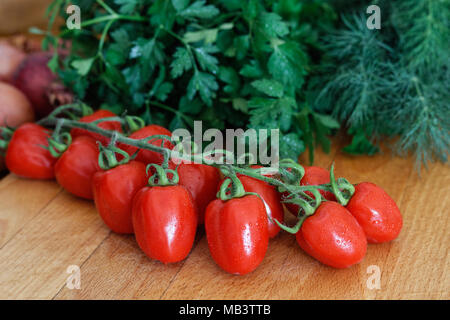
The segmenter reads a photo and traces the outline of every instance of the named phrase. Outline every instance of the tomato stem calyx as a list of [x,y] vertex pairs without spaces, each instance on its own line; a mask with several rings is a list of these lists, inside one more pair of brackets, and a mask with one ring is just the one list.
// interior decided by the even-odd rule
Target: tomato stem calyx
[[[155,164],[149,164],[146,169],[147,177],[149,174],[150,170],[152,167],[155,169],[155,173],[151,176],[150,177],[148,181],[149,186],[153,187],[158,186],[170,186],[177,185],[179,181],[179,176],[177,171],[172,169],[164,168],[162,166]],[[170,173],[172,176],[171,178],[169,175]]]
[[355,187],[349,182],[345,179],[341,178],[336,181],[334,173],[334,163],[333,163],[330,170],[330,182],[332,191],[334,194],[336,198],[341,205],[346,206],[349,201],[353,195],[355,191]]

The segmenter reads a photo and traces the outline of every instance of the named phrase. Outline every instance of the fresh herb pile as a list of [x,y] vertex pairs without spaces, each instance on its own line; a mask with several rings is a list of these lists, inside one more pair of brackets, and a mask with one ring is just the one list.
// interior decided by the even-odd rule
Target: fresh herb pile
[[[343,149],[352,154],[372,154],[378,152],[377,141],[392,137],[398,138],[392,149],[400,153],[414,151],[419,162],[426,163],[435,158],[446,161],[449,147],[450,112],[449,107],[449,22],[450,10],[448,1],[424,0],[368,1],[316,0],[211,0],[78,0],[70,2],[81,7],[81,30],[63,30],[55,37],[49,34],[44,45],[62,38],[71,40],[72,50],[60,66],[56,57],[49,64],[78,98],[96,107],[106,108],[119,114],[125,112],[143,117],[146,122],[160,124],[172,130],[181,127],[191,128],[194,120],[203,120],[203,128],[281,128],[281,157],[295,158],[308,147],[312,161],[314,146],[321,145],[327,152],[331,146],[327,136],[343,126],[353,138],[352,143]],[[366,9],[371,3],[381,6],[382,30],[368,30]],[[65,11],[69,1],[57,0],[49,7],[50,27],[58,14],[67,19]]]
[[398,138],[392,148],[400,154],[411,151],[415,152],[418,166],[437,158],[446,163],[450,144],[450,2],[429,0],[397,0],[395,1],[374,1],[381,9],[381,30],[369,30],[366,25],[368,15],[364,14],[368,5],[366,1],[334,1],[335,6],[342,15],[343,27],[331,33],[324,38],[328,64],[324,66],[323,75],[314,81],[327,85],[319,87],[314,106],[322,112],[329,112],[348,127],[350,133],[354,135],[352,143],[344,149],[351,153],[377,153],[376,141],[388,137]]
[[[148,123],[160,124],[171,130],[181,127],[191,128],[194,120],[203,120],[203,128],[280,128],[281,156],[295,159],[308,146],[312,148],[319,142],[327,151],[330,143],[326,136],[339,127],[338,123],[326,114],[314,112],[308,101],[307,81],[320,61],[322,52],[318,37],[336,18],[335,12],[323,1],[261,1],[219,0],[213,1],[195,0],[117,0],[104,2],[100,0],[70,1],[81,8],[81,30],[62,30],[58,37],[72,40],[72,52],[64,61],[64,65],[50,64],[65,84],[72,89],[78,98],[94,106],[109,109],[118,114],[125,112],[141,116]],[[66,1],[56,0],[49,9],[51,24],[58,12],[66,18]],[[57,39],[48,38],[46,44]]]

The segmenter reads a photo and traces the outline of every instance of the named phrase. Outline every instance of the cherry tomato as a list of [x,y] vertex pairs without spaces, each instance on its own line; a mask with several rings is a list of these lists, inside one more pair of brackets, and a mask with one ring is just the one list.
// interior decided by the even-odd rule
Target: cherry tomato
[[264,257],[268,247],[269,236],[267,218],[265,207],[262,201],[256,195],[247,195],[241,198],[235,198],[227,201],[223,201],[219,199],[212,201],[207,208],[205,218],[205,227],[209,249],[213,259],[221,268],[230,273],[242,275],[251,272],[260,264]]
[[[281,196],[276,187],[269,184],[263,181],[244,175],[239,174],[237,175],[243,186],[246,192],[250,192],[257,193],[263,200],[268,218],[268,226],[269,238],[273,238],[279,233],[280,229],[278,225],[272,220],[275,219],[282,223],[284,220],[284,212],[283,207],[281,203]],[[252,166],[252,168],[257,168],[257,166]],[[223,181],[218,185],[220,186]]]
[[58,160],[55,166],[55,173],[58,183],[67,191],[76,196],[86,199],[93,199],[92,183],[92,179],[95,173],[101,170],[98,163],[99,152],[97,143],[93,138],[86,136],[78,136],[71,144]]
[[93,190],[95,203],[97,210],[105,223],[111,230],[117,233],[128,234],[133,233],[132,217],[132,201],[137,192],[146,186],[147,182],[146,171],[146,166],[142,163],[135,161],[130,161],[129,163],[121,165],[106,171],[98,171],[93,178]]
[[184,187],[178,185],[176,186],[165,186],[145,187],[138,192],[133,200],[132,215],[132,221],[137,243],[147,256],[165,263],[172,263],[180,261],[186,258],[192,248],[195,237],[197,225],[197,215],[191,195]]
[[183,163],[178,166],[179,184],[185,187],[191,194],[198,213],[198,224],[204,224],[204,217],[206,208],[210,202],[216,198],[216,192],[220,179],[220,174],[218,169],[204,164],[185,164]]
[[49,132],[43,127],[33,123],[26,123],[19,127],[14,133],[8,146],[5,160],[8,169],[15,174],[26,178],[37,179],[54,179],[54,165],[57,159],[52,156],[48,150],[43,148],[42,146],[48,146],[48,142],[47,140],[50,136]]
[[[304,166],[305,174],[302,179],[300,183],[301,186],[314,185],[325,184],[330,183],[330,173],[326,170],[320,167],[312,166]],[[299,206],[295,204],[289,203],[285,203],[286,207],[290,212],[296,216],[298,215]],[[332,192],[320,190],[319,192],[323,195],[324,198],[331,201],[337,200]],[[307,191],[306,193],[311,196],[313,196],[312,193]],[[282,195],[287,195],[287,192]]]
[[327,201],[322,203],[313,215],[305,219],[301,228],[296,235],[297,242],[304,251],[319,261],[327,265],[337,268],[344,268],[349,267],[360,262],[365,255],[367,247],[367,241],[363,230],[356,220],[347,209],[336,202]]
[[372,183],[366,182],[358,184],[355,188],[355,193],[349,202],[346,207],[356,219],[363,229],[367,237],[368,243],[381,243],[390,241],[397,238],[401,230],[403,223],[400,211],[395,202],[383,189]]
[[[110,139],[97,133],[91,132],[83,129],[77,128],[73,128],[70,132],[73,139],[80,136],[91,136],[94,140],[99,141],[104,145],[108,144]],[[110,111],[106,110],[99,110],[90,115],[82,117],[79,121],[85,123],[89,123],[100,119],[112,117],[116,117],[117,115]],[[118,121],[104,121],[106,122],[101,122],[97,125],[98,127],[106,130],[122,132],[121,123]]]
[[255,179],[251,177],[245,176],[240,176],[239,179],[243,185],[246,192],[253,192],[258,194],[263,200],[268,218],[268,227],[269,237],[272,238],[278,234],[280,230],[279,226],[272,220],[275,219],[282,223],[284,219],[284,211],[281,202],[281,196],[275,187],[263,181]]
[[[172,134],[171,132],[163,127],[156,125],[149,125],[136,131],[129,136],[129,138],[136,139],[143,139],[155,135],[166,135],[170,137]],[[163,155],[159,153],[149,150],[145,150],[141,149],[137,154],[135,160],[140,161],[146,164],[162,164],[164,159]],[[128,145],[120,144],[120,148],[128,152],[130,156],[134,154],[138,149],[136,147]],[[161,146],[163,140],[159,139],[149,142],[149,143],[156,146]],[[172,143],[166,140],[163,145],[163,147],[170,149],[174,147]]]

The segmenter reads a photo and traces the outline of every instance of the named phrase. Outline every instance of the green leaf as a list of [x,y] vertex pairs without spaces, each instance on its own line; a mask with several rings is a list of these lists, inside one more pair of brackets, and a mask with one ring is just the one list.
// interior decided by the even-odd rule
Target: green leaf
[[131,46],[131,42],[128,33],[123,29],[117,29],[110,33],[111,37],[120,48],[120,49],[125,50],[126,50]]
[[194,51],[196,56],[199,64],[201,68],[205,71],[209,71],[215,74],[218,70],[218,62],[217,58],[211,55],[210,54],[210,53],[214,53],[218,52],[218,51],[217,47],[213,46],[203,46],[205,47],[195,48]]
[[356,130],[350,130],[349,134],[354,134],[351,143],[343,148],[343,151],[349,154],[356,155],[363,155],[361,154],[373,155],[379,152],[379,148],[375,146],[367,139],[366,135],[362,129]]
[[175,115],[175,116],[171,121],[169,125],[169,129],[170,131],[174,131],[175,129],[182,128],[186,128],[186,125],[182,118],[178,115]]
[[232,101],[232,105],[234,109],[240,111],[244,113],[248,113],[248,105],[247,100],[246,100],[242,98],[234,98]]
[[124,64],[127,60],[128,54],[128,50],[125,50],[121,48],[118,44],[114,43],[113,42],[106,50],[104,54],[105,58],[110,64],[115,65],[119,65]]
[[168,82],[163,82],[158,88],[155,94],[156,98],[161,101],[165,101],[168,97],[169,93],[171,92],[173,88],[173,84]]
[[57,70],[59,66],[59,56],[56,52],[49,61],[47,65],[51,71],[55,73]]
[[282,135],[280,138],[280,158],[289,158],[297,161],[299,155],[305,151],[305,145],[303,141],[300,136],[296,133],[292,132],[292,133]]
[[273,52],[268,61],[268,69],[270,74],[277,80],[286,85],[292,86],[295,88],[301,88],[304,82],[304,78],[308,72],[306,71],[307,65],[307,56],[297,43],[291,42],[287,42],[275,47]]
[[84,76],[88,74],[93,64],[96,59],[96,57],[91,57],[93,58],[81,59],[72,61],[71,66],[77,71],[79,75]]
[[260,78],[263,76],[263,72],[262,68],[257,60],[251,60],[250,63],[243,66],[239,73],[245,77],[252,78]]
[[244,59],[247,55],[249,48],[250,44],[248,35],[245,35],[241,36],[235,37],[234,42],[235,54],[237,59],[240,60]]
[[309,163],[313,165],[314,159],[314,148],[315,150],[313,131],[310,124],[311,123],[310,118],[311,111],[309,107],[310,106],[304,105],[301,112],[297,115],[298,124],[303,134],[303,139],[309,151]]
[[243,2],[243,16],[247,21],[251,21],[255,19],[261,12],[264,9],[262,5],[260,0],[248,0]]
[[216,81],[214,76],[203,72],[196,71],[188,84],[187,93],[189,99],[192,100],[197,92],[198,92],[203,102],[209,106],[213,105],[212,104],[212,99],[216,97],[215,91],[218,89],[218,85]]
[[284,131],[288,131],[291,125],[291,120],[296,107],[295,99],[288,97],[278,99],[254,97],[247,103],[250,110],[250,123],[252,128],[278,128]]
[[218,28],[203,29],[198,31],[190,31],[185,33],[183,37],[183,40],[188,43],[193,43],[201,41],[203,41],[207,44],[210,44],[216,42],[219,32],[219,30],[230,30],[234,27],[234,23],[223,23],[225,24],[221,24]]
[[153,69],[159,64],[163,63],[165,58],[164,47],[163,43],[158,41],[154,38],[149,39],[143,38],[139,38],[133,42],[134,46],[131,49],[129,57],[132,59],[139,59],[142,64],[148,66]]
[[123,14],[133,14],[136,9],[137,4],[138,6],[139,0],[114,0],[115,3],[120,6],[119,12]]
[[179,12],[186,8],[190,2],[190,0],[171,0],[172,4],[177,12]]
[[192,67],[192,63],[190,55],[186,48],[182,47],[178,47],[173,55],[174,59],[171,64],[171,74],[172,78],[177,78],[181,76],[184,72],[189,71]]
[[132,66],[124,69],[123,68],[122,73],[126,82],[129,86],[129,91],[131,92],[135,92],[140,90],[144,84],[146,80],[147,79],[144,79],[142,75],[142,71],[139,65],[137,64],[136,64]]
[[213,18],[219,14],[221,12],[213,5],[206,5],[206,1],[204,0],[198,0],[188,7],[177,13],[181,16],[188,19],[196,19],[194,18],[203,19],[209,19]]
[[252,82],[251,84],[254,88],[263,93],[269,96],[273,97],[278,98],[282,97],[284,93],[284,89],[282,84],[277,81],[269,79],[263,79],[261,80],[257,80]]
[[234,68],[229,67],[225,67],[221,66],[219,70],[219,76],[218,74],[219,79],[227,84],[223,89],[225,93],[232,94],[237,94],[240,87],[240,79]]
[[324,127],[331,129],[339,129],[340,127],[340,125],[338,121],[332,117],[333,116],[323,114],[315,113],[314,116],[318,122],[319,121]]
[[155,0],[151,1],[145,0],[148,4],[153,3],[143,16],[149,18],[151,25],[155,28],[150,28],[143,31],[141,28],[137,29],[137,32],[145,35],[152,34],[156,28],[160,28],[161,25],[165,27],[167,30],[171,30],[176,19],[176,12],[172,6],[168,5],[170,3],[169,0]]
[[184,35],[183,40],[188,43],[193,43],[201,41],[203,41],[206,43],[212,43],[216,41],[219,29],[218,28],[215,28],[211,29],[206,29],[198,31],[190,32],[186,32]]
[[257,25],[265,36],[269,38],[281,37],[285,36],[289,33],[289,29],[287,23],[283,22],[281,17],[275,13],[267,13],[267,12],[260,15]]
[[203,104],[199,99],[197,99],[189,100],[186,96],[182,96],[180,100],[179,105],[179,111],[185,114],[197,115],[202,110]]

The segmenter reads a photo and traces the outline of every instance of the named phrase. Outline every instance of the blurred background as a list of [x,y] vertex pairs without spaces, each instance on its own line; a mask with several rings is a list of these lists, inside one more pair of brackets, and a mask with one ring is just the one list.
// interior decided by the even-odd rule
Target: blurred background
[[28,28],[31,26],[45,27],[47,23],[45,17],[45,13],[46,9],[52,0],[0,0],[0,35],[4,36],[19,33],[27,32]]

